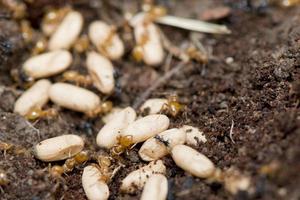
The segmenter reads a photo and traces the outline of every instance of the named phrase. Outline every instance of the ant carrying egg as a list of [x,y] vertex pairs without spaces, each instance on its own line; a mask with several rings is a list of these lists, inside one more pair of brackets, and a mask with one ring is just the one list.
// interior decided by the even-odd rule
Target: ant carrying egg
[[50,35],[55,31],[59,24],[67,14],[67,13],[71,11],[72,10],[68,7],[62,7],[64,8],[56,9],[52,9],[47,12],[43,18],[41,28],[42,26],[42,31],[43,31],[45,35],[49,36]]
[[140,62],[142,61],[144,56],[143,53],[143,47],[149,40],[149,35],[146,31],[145,29],[145,31],[137,41],[137,45],[134,48],[132,54],[135,61]]
[[107,57],[109,57],[108,48],[110,48],[112,45],[114,36],[116,35],[116,27],[112,26],[110,29],[108,34],[103,43],[99,43],[97,47],[100,53],[101,53]]
[[156,66],[162,63],[164,59],[164,53],[158,28],[153,22],[158,18],[164,15],[165,13],[162,8],[158,7],[151,7],[147,12],[138,14],[130,20],[130,24],[134,29],[134,34],[136,42],[137,43],[133,50],[132,54],[134,59],[139,62],[139,61],[143,60],[147,65],[151,65]]

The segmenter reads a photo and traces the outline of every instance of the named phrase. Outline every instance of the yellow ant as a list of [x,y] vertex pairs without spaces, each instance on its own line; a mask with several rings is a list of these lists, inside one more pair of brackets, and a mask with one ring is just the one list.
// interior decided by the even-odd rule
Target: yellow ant
[[64,171],[63,167],[58,165],[55,165],[50,168],[49,169],[49,173],[51,177],[56,179],[61,178],[61,177],[64,172]]
[[7,173],[5,173],[5,171],[0,169],[0,187],[3,186],[7,185],[9,183],[9,179],[8,178]]
[[7,151],[9,151],[13,153],[14,155],[18,155],[23,154],[28,157],[29,155],[30,157],[30,151],[27,149],[23,147],[9,143],[4,142],[0,140],[0,151],[3,151],[3,154],[5,158],[6,156]]
[[57,165],[52,166],[51,168],[49,165],[49,173],[51,177],[56,179],[60,179],[62,178],[62,174],[72,171],[76,165],[79,165],[84,163],[90,159],[89,155],[87,151],[81,151],[73,157],[66,160],[63,166]]
[[84,163],[89,160],[89,156],[88,152],[84,151],[81,151],[73,157],[66,160],[63,166],[57,165],[52,166],[52,168],[50,164],[48,169],[50,177],[53,178],[56,183],[53,188],[52,190],[54,191],[58,190],[56,189],[60,186],[61,182],[64,187],[65,185],[65,179],[61,176],[64,174],[73,170],[76,165],[79,165]]
[[111,180],[112,174],[110,169],[111,163],[111,158],[108,156],[98,156],[97,159],[98,165],[94,164],[95,167],[97,167],[101,174],[101,177],[100,175],[99,180],[104,181],[106,183],[107,183]]
[[105,114],[111,111],[113,107],[113,103],[110,101],[103,101],[105,102],[101,102],[100,106],[98,107],[94,110],[87,113],[86,114],[87,117],[92,118],[93,118],[101,114]]
[[149,21],[152,22],[156,20],[156,19],[165,15],[166,15],[167,11],[165,7],[159,6],[150,6],[150,8],[148,12],[147,10],[147,15],[146,17],[148,21],[149,23]]
[[[142,61],[144,55],[143,54],[143,47],[149,40],[149,33],[148,33],[146,28],[145,27],[144,32],[141,37],[137,42],[137,44],[134,48],[132,53],[134,60],[138,62]],[[145,19],[143,24],[146,26],[154,21],[158,18],[166,14],[166,10],[164,7],[158,6],[154,6],[150,5],[150,7],[148,11],[146,13]]]
[[109,55],[107,50],[110,46],[111,47],[113,39],[115,35],[117,30],[115,26],[112,26],[109,33],[103,43],[98,45],[98,49],[104,56],[109,57]]
[[99,180],[106,182],[104,183],[109,183],[115,175],[121,168],[122,167],[124,167],[124,165],[120,163],[119,162],[119,166],[113,170],[112,169],[112,160],[113,158],[109,156],[105,156],[101,155],[97,157],[98,166],[97,164],[93,164],[93,166],[97,167],[101,174],[101,177],[100,175]]
[[127,135],[125,136],[118,136],[117,139],[117,143],[116,145],[112,147],[111,152],[112,155],[117,156],[121,155],[123,153],[129,149],[133,146],[133,136],[131,135]]
[[139,40],[138,42],[137,40],[137,44],[134,48],[132,53],[134,60],[138,62],[142,61],[143,57],[144,57],[143,52],[143,46],[148,42],[149,38],[149,36],[147,32],[144,32]]
[[26,5],[23,1],[11,0],[2,0],[1,3],[2,6],[3,4],[6,8],[3,9],[9,9],[12,13],[14,18],[16,19],[20,19],[24,18],[24,17],[26,14]]
[[280,4],[281,2],[281,6],[287,7],[296,6],[298,4],[300,4],[300,0],[281,0]]
[[188,56],[192,59],[193,59],[198,62],[201,63],[207,64],[208,62],[208,58],[206,54],[198,50],[194,47],[191,47],[187,49],[186,52]]
[[47,47],[47,40],[43,37],[39,39],[36,43],[32,50],[32,54],[35,55],[39,54],[45,51]]
[[23,88],[26,89],[30,87],[34,84],[34,80],[33,78],[28,76],[23,70],[13,69],[10,72],[11,78],[12,76],[13,81],[17,82],[16,83],[15,87],[17,87],[18,86]]
[[76,165],[79,165],[84,163],[89,160],[89,155],[87,151],[82,151],[80,152],[73,157],[66,160],[63,166],[62,166],[64,174],[65,172],[69,172],[73,170]]
[[12,149],[14,145],[12,144],[0,141],[0,150],[3,151],[4,158],[6,156],[6,152],[11,149]]
[[85,34],[83,35],[79,38],[76,41],[74,45],[73,45],[75,50],[79,53],[83,53],[84,52],[88,49],[90,44],[89,41],[88,36]]
[[73,157],[72,158],[68,158],[63,165],[64,166],[56,165],[52,166],[52,168],[49,164],[49,174],[56,182],[55,186],[53,187],[55,192],[61,182],[65,183],[65,181],[62,175],[73,170],[75,167],[76,166],[84,163],[88,161],[90,157],[88,152],[86,151],[81,151]]
[[61,21],[71,9],[68,7],[63,7],[65,8],[56,9],[52,9],[47,12],[43,19],[42,23],[45,25],[58,25]]
[[64,190],[68,189],[66,187],[66,182],[64,178],[62,176],[64,172],[64,170],[62,166],[56,165],[55,165],[51,167],[51,164],[49,164],[49,166],[48,170],[50,178],[54,181],[55,185],[52,187],[51,191],[55,192],[55,190],[56,192],[58,188],[61,184],[64,188]]
[[147,17],[149,21],[153,21],[158,18],[163,16],[166,15],[167,11],[165,7],[156,5],[154,5],[153,1],[149,0],[144,0],[143,5],[142,3],[142,8],[145,13],[146,11],[146,17]]
[[180,103],[179,104],[178,97],[177,95],[170,95],[167,100],[167,103],[164,104],[161,110],[162,112],[170,115],[174,117],[175,117],[182,111],[184,106]]
[[67,81],[71,82],[75,82],[75,83],[77,86],[82,85],[86,87],[87,86],[92,85],[93,82],[90,76],[86,75],[86,76],[81,74],[76,71],[71,70],[69,71],[64,72],[62,76],[62,80],[63,82]]
[[34,108],[32,109],[25,115],[26,119],[31,120],[36,120],[40,118],[52,118],[57,116],[58,114],[57,110],[53,108],[50,108],[46,110],[42,110],[41,108]]
[[27,42],[31,42],[33,38],[33,29],[30,24],[29,21],[25,20],[22,20],[20,26],[21,24],[21,30],[22,36],[26,43]]

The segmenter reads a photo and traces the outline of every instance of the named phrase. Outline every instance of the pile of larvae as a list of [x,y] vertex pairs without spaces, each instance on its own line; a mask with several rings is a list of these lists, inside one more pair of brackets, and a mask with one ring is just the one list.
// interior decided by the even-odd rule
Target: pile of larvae
[[[181,111],[183,107],[174,96],[166,99],[160,98],[148,99],[138,110],[148,115],[138,116],[132,107],[121,108],[113,107],[110,101],[101,101],[99,95],[92,91],[88,90],[86,86],[95,87],[102,95],[110,95],[114,90],[115,86],[113,61],[121,58],[124,53],[124,45],[115,27],[100,20],[90,23],[88,27],[88,35],[81,35],[84,22],[82,14],[70,8],[62,8],[46,14],[41,26],[43,34],[49,38],[47,41],[39,41],[33,50],[34,55],[24,62],[22,69],[28,80],[35,82],[21,95],[15,103],[14,111],[30,120],[35,120],[42,117],[52,117],[58,114],[53,108],[42,110],[49,100],[59,107],[83,113],[91,118],[101,115],[105,125],[100,129],[96,139],[97,146],[108,150],[111,156],[91,156],[84,148],[84,141],[80,136],[72,134],[58,136],[41,141],[33,147],[35,157],[45,162],[65,160],[63,166],[55,165],[50,168],[50,174],[54,177],[59,177],[69,172],[78,165],[83,165],[82,186],[88,199],[93,200],[101,200],[108,199],[110,194],[108,184],[123,166],[118,158],[129,151],[138,143],[143,143],[138,153],[141,159],[150,163],[128,174],[122,181],[120,191],[126,193],[133,193],[138,190],[143,189],[141,200],[166,199],[168,191],[168,182],[165,175],[167,170],[161,158],[170,154],[177,166],[194,176],[205,179],[207,181],[223,183],[228,191],[234,194],[241,190],[248,190],[250,186],[250,181],[249,177],[241,175],[237,170],[231,170],[223,171],[215,166],[211,160],[191,147],[206,142],[206,138],[198,128],[187,125],[181,127],[169,129],[170,116],[175,116]],[[165,57],[158,28],[153,22],[155,15],[151,12],[141,12],[128,21],[133,30],[136,45],[133,51],[134,57],[138,60],[142,60],[146,65],[153,66],[161,65]],[[71,48],[86,54],[86,65],[89,75],[84,76],[75,71],[66,71],[74,61],[70,52]],[[46,78],[63,73],[61,82],[52,83]],[[119,162],[118,167],[112,168],[112,162]],[[90,48],[89,41],[95,48]],[[95,163],[87,165],[87,161]]]

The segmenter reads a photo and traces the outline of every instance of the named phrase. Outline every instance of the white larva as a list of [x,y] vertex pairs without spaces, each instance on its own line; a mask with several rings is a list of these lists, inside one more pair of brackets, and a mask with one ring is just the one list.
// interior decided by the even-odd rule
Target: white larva
[[122,131],[121,136],[126,136],[131,135],[133,139],[133,143],[143,142],[144,141],[166,130],[169,126],[169,118],[165,115],[157,114],[153,114],[155,115],[149,115],[139,119],[132,123]]
[[93,81],[93,83],[98,90],[105,94],[109,94],[113,92],[115,86],[114,77],[114,69],[112,64],[108,59],[101,55],[95,52],[90,52],[89,54],[88,52],[86,64],[90,75]]
[[40,142],[35,146],[34,151],[36,158],[40,159],[40,160],[48,162],[55,161],[63,160],[71,157],[75,155],[80,152],[83,148],[84,147],[84,143],[83,139],[79,136],[70,134],[66,135],[63,135],[44,140]]
[[144,62],[148,65],[155,66],[159,65],[163,62],[164,58],[164,51],[162,46],[160,37],[158,29],[155,24],[151,23],[150,23],[146,25],[139,25],[134,28],[134,32],[135,38],[137,42],[141,40],[142,40],[143,35],[146,34],[148,35],[148,38],[146,42],[142,45],[143,53],[143,58]]
[[146,101],[144,103],[141,107],[140,110],[143,112],[148,111],[146,112],[150,112],[146,114],[156,114],[160,112],[161,112],[162,109],[164,105],[165,105],[169,102],[168,101],[167,99],[159,98],[152,98],[154,99],[149,99]]
[[159,65],[163,62],[164,58],[164,52],[158,28],[154,23],[150,22],[146,22],[146,15],[142,13],[143,14],[139,14],[131,20],[130,24],[134,27],[134,34],[137,45],[141,45],[143,53],[143,59],[146,64],[155,66]]
[[121,133],[122,130],[135,120],[136,116],[136,113],[134,109],[130,107],[127,107],[114,116],[114,118],[107,123],[99,132],[96,139],[97,143],[100,147],[108,148],[108,149],[113,147],[117,142],[117,138]]
[[154,174],[156,175],[152,175],[148,180],[145,185],[141,196],[141,200],[164,200],[167,198],[168,190],[168,183],[167,179],[164,175],[160,174]]
[[88,33],[91,41],[97,48],[100,53],[104,54],[110,59],[115,60],[121,58],[124,53],[124,45],[118,34],[114,32],[113,27],[109,25],[102,21],[95,21],[90,24]]
[[204,178],[208,178],[212,176],[215,170],[215,167],[211,160],[209,159],[204,155],[200,153],[192,148],[185,145],[177,145],[172,149],[171,154],[173,159],[177,166],[197,177]]
[[165,174],[166,172],[166,168],[162,161],[161,160],[157,160],[157,161],[150,162],[149,164],[143,167],[128,174],[122,181],[121,187],[121,191],[128,193],[132,193],[137,189],[141,189],[145,184],[151,175],[156,174]]
[[202,131],[199,131],[199,129],[195,127],[187,125],[185,125],[181,128],[186,134],[186,144],[194,146],[197,146],[199,141],[200,142],[205,143],[207,140],[205,136]]
[[23,69],[26,75],[35,79],[47,77],[58,74],[65,70],[69,67],[72,62],[72,56],[68,51],[64,50],[55,50],[57,51],[53,51],[45,53],[35,56],[29,58],[23,65]]
[[54,83],[50,88],[49,92],[50,100],[56,104],[62,107],[68,108],[68,109],[80,112],[87,113],[88,113],[94,110],[100,106],[100,98],[94,93],[86,89],[80,87],[65,83]]
[[74,11],[70,11],[65,17],[61,23],[51,37],[49,41],[49,50],[65,49],[69,49],[76,40],[78,37],[82,29],[83,25],[83,19],[82,15],[78,12]]
[[82,178],[82,183],[84,191],[86,195],[89,200],[104,200],[108,199],[109,195],[109,190],[108,186],[105,182],[100,179],[101,175],[101,173],[97,167],[90,165],[86,167],[85,167],[83,171]]
[[25,115],[32,109],[35,108],[41,108],[48,102],[49,98],[49,89],[51,86],[51,82],[45,79],[43,79],[38,81],[31,87],[21,95],[15,103],[14,108],[14,112],[24,116]]
[[110,112],[102,117],[102,121],[106,124],[114,118],[119,112],[123,110],[123,108],[118,107],[114,107]]
[[156,136],[146,140],[142,146],[139,151],[139,155],[143,160],[148,161],[158,160],[168,154],[171,149],[176,145],[185,143],[186,138],[185,131],[175,128],[164,131]]

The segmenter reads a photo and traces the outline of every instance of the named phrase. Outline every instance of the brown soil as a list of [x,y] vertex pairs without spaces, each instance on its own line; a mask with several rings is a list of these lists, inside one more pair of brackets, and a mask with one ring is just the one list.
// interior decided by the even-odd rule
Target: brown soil
[[[232,8],[230,16],[219,22],[225,24],[232,30],[232,34],[223,36],[203,34],[201,40],[205,47],[212,50],[213,56],[206,65],[191,62],[164,84],[151,93],[151,97],[163,97],[174,92],[180,97],[180,101],[186,105],[185,112],[172,120],[172,127],[178,127],[184,124],[190,124],[203,130],[208,140],[206,144],[200,144],[195,148],[207,156],[221,169],[234,167],[251,177],[252,192],[240,192],[235,196],[226,191],[222,184],[209,183],[186,173],[175,165],[170,156],[163,159],[167,167],[167,175],[169,183],[168,200],[184,199],[300,199],[300,158],[300,114],[299,110],[300,86],[300,6],[287,9],[269,5],[262,6],[264,1],[255,1],[252,7],[241,1],[228,0],[220,1],[158,1],[169,8],[171,14],[187,17],[200,18],[199,12],[212,7],[226,5]],[[48,164],[35,159],[31,151],[32,146],[40,140],[67,133],[77,134],[85,138],[87,142],[86,149],[102,152],[95,144],[95,136],[103,124],[100,119],[88,120],[80,114],[66,110],[61,110],[58,119],[43,119],[31,124],[19,115],[12,113],[15,100],[21,93],[22,88],[16,87],[9,73],[11,69],[20,68],[23,61],[29,56],[31,45],[25,43],[22,39],[17,20],[13,20],[5,8],[0,5],[0,140],[14,144],[13,149],[0,153],[0,167],[9,175],[10,183],[0,188],[0,199],[29,199],[33,200],[44,199],[86,199],[81,184],[82,165],[58,180],[49,178],[47,168]],[[110,99],[118,106],[132,105],[138,100],[142,93],[169,70],[177,66],[179,60],[173,59],[169,69],[165,67],[155,68],[135,63],[128,54],[121,60],[116,62],[118,90]],[[73,6],[84,14],[86,22],[99,18],[118,24],[122,22],[120,12],[125,9],[132,11],[138,10],[139,3],[132,1],[104,1],[111,3],[96,4],[92,1],[74,1]],[[126,166],[116,175],[110,185],[110,199],[139,199],[140,191],[133,196],[119,193],[120,181],[131,171],[144,164],[137,155],[138,145],[128,155],[124,155],[123,161]],[[45,0],[29,5],[28,18],[37,29],[46,5],[59,3]],[[172,42],[178,46],[188,42],[189,32],[169,27],[161,27]],[[84,55],[79,55],[74,52],[75,63],[71,68],[80,69],[84,74]],[[278,169],[267,175],[260,173],[260,168],[271,163],[279,163]],[[234,124],[232,140],[229,135],[232,121]],[[226,62],[227,57],[232,57],[234,62]],[[128,41],[128,49],[132,45]]]

